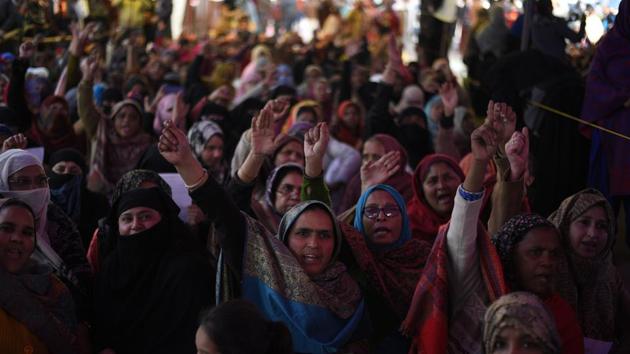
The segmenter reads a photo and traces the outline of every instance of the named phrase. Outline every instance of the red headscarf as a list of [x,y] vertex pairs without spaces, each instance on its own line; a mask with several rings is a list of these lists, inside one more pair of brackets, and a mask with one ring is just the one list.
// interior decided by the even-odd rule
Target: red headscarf
[[441,218],[427,203],[423,191],[422,185],[431,167],[436,163],[446,163],[463,181],[465,177],[463,172],[455,160],[446,155],[440,154],[433,154],[427,156],[421,160],[416,169],[412,181],[413,193],[413,197],[407,206],[413,237],[421,239],[433,243],[437,235],[440,226],[448,222],[451,216]]
[[[341,102],[337,110],[337,118],[332,128],[332,134],[339,140],[353,147],[357,148],[363,134],[364,124],[364,119],[361,108],[358,104],[350,100]],[[356,127],[349,127],[346,123],[343,118],[347,109],[353,106],[358,110],[359,119]]]

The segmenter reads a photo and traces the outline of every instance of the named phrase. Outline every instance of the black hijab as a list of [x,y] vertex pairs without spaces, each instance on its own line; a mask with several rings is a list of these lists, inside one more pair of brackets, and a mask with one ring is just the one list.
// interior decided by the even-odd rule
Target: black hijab
[[[117,353],[137,353],[141,352],[162,353],[195,353],[194,338],[198,313],[213,302],[213,276],[208,263],[196,248],[191,235],[184,223],[178,219],[179,209],[168,195],[160,188],[134,189],[123,194],[115,201],[108,219],[111,244],[103,258],[102,270],[97,274],[95,288],[95,330],[98,349],[111,348]],[[118,232],[118,218],[125,211],[135,207],[148,207],[160,212],[161,221],[149,229],[129,236],[121,236]]]

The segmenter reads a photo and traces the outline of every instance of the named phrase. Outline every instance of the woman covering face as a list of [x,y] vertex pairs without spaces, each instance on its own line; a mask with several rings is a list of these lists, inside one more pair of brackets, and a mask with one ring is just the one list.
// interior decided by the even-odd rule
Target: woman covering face
[[520,353],[537,354],[555,354],[560,353],[560,340],[552,317],[541,302],[535,295],[524,292],[516,292],[503,296],[497,300],[487,309],[484,320],[483,342],[486,354]]
[[150,352],[155,353],[194,352],[194,338],[196,319],[200,310],[213,303],[212,286],[213,280],[209,265],[196,249],[196,244],[187,228],[178,218],[179,209],[168,195],[158,188],[136,189],[123,194],[115,201],[107,221],[109,225],[108,234],[101,239],[104,262],[95,282],[95,331],[98,347],[111,349],[115,352]]

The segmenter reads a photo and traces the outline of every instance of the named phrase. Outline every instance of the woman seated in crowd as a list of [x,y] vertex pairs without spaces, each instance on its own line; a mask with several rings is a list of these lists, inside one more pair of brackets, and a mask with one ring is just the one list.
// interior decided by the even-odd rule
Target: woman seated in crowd
[[69,148],[56,151],[50,155],[48,162],[51,169],[48,173],[51,193],[51,200],[63,210],[77,226],[85,248],[89,245],[94,231],[98,225],[98,221],[107,215],[109,208],[109,202],[105,196],[88,190],[86,179],[89,171],[84,158],[80,152],[74,149]]
[[224,137],[222,129],[214,122],[206,120],[194,123],[188,131],[188,139],[191,145],[193,151],[196,157],[208,171],[219,183],[226,184],[229,179],[230,175],[229,167],[224,158]]
[[[278,229],[278,233],[275,237],[259,223],[242,213],[223,189],[214,181],[194,158],[189,148],[184,133],[170,126],[160,137],[159,147],[164,157],[176,167],[190,191],[193,200],[221,230],[220,243],[223,258],[229,269],[233,284],[238,284],[236,291],[241,293],[243,298],[256,304],[270,321],[283,321],[292,335],[294,351],[300,353],[338,351],[344,349],[356,352],[361,348],[357,342],[365,338],[364,300],[358,285],[349,275],[345,266],[337,260],[341,248],[342,238],[339,228],[330,209],[324,203],[313,201],[298,204],[283,216]],[[271,129],[272,119],[270,115],[261,115],[253,119],[252,126],[263,130]],[[224,280],[217,279],[220,286]]]
[[558,209],[548,218],[559,230],[566,257],[557,286],[559,292],[576,310],[580,324],[587,339],[607,342],[612,345],[612,353],[622,353],[630,351],[630,295],[612,260],[612,249],[615,242],[616,221],[611,207],[607,200],[598,190],[586,189],[564,200]]
[[94,106],[92,93],[93,79],[93,74],[99,67],[97,59],[92,59],[83,74],[83,78],[78,87],[78,113],[89,140],[94,140],[93,160],[91,162],[90,189],[99,192],[110,193],[113,187],[123,174],[133,169],[138,163],[143,154],[152,142],[151,135],[143,130],[143,109],[140,103],[133,99],[126,99],[115,104],[108,118],[104,116]]
[[551,315],[537,296],[526,292],[514,292],[503,296],[494,302],[487,310],[484,317],[483,340],[483,346],[485,354],[515,353],[524,352],[535,354],[560,354],[561,343]]
[[72,297],[66,287],[52,273],[52,269],[31,259],[38,242],[36,235],[36,216],[29,205],[17,199],[0,200],[0,284],[0,329],[0,347],[4,353],[89,353],[85,332],[80,331]]
[[[396,173],[400,167],[397,160],[399,156],[397,152],[390,152],[374,163],[370,162],[361,169],[361,177],[364,191],[357,204],[353,224],[340,223],[344,239],[341,258],[344,263],[348,265],[350,274],[358,281],[365,295],[368,314],[374,319],[374,331],[370,341],[373,348],[379,353],[408,353],[410,342],[399,333],[399,327],[407,312],[414,290],[431,247],[430,243],[412,238],[404,198],[391,186],[379,183]],[[330,205],[330,199],[327,188],[322,177],[322,156],[325,152],[329,136],[328,128],[323,122],[308,132],[305,138],[305,148],[306,164],[302,197],[307,200],[317,199]]]
[[229,353],[234,354],[293,354],[291,335],[285,325],[281,322],[274,322],[266,320],[261,312],[253,304],[243,300],[230,300],[206,312],[202,313],[199,328],[197,329],[195,341],[198,353],[211,354]]
[[85,250],[81,241],[81,237],[72,221],[60,208],[50,201],[50,191],[48,183],[48,178],[40,161],[26,150],[12,149],[0,154],[0,194],[5,197],[18,199],[28,204],[34,213],[37,226],[36,235],[38,242],[32,257],[52,268],[54,272],[71,290],[75,301],[83,317],[85,313],[86,301],[91,288],[91,275],[89,266],[85,257]]
[[101,267],[95,278],[94,323],[95,349],[108,353],[137,353],[141,352],[162,353],[194,353],[194,335],[196,327],[196,319],[200,311],[214,302],[213,290],[214,278],[211,268],[186,225],[178,217],[179,209],[168,194],[158,187],[133,189],[118,196],[107,219],[108,231],[100,235],[99,256],[103,259]]

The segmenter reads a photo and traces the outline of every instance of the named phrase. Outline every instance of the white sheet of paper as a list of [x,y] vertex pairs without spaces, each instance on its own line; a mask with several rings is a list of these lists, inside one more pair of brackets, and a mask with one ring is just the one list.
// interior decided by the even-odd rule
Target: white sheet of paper
[[192,200],[184,183],[180,175],[176,173],[161,173],[160,175],[171,188],[172,190],[172,197],[175,203],[179,206],[180,209],[179,218],[185,222],[187,221],[188,213],[188,207],[192,204]]
[[44,147],[36,147],[32,148],[29,148],[25,150],[27,151],[36,157],[42,162],[44,161]]
[[609,353],[609,352],[613,344],[614,343],[610,342],[602,341],[585,337],[584,340],[585,354],[605,354]]

